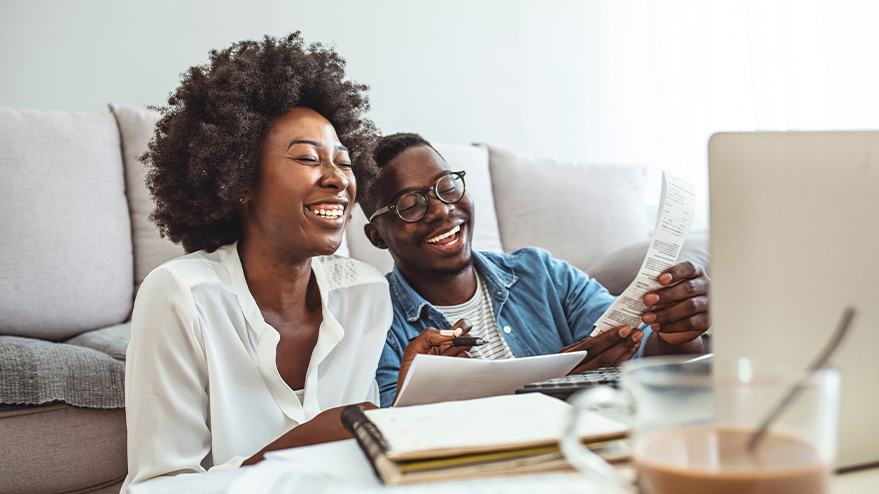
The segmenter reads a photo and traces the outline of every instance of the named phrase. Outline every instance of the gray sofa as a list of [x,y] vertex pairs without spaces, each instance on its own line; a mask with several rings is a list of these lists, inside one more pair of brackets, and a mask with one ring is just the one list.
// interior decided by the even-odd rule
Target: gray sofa
[[[148,218],[152,205],[143,182],[144,169],[137,160],[152,133],[156,115],[148,111],[111,105],[109,112],[51,112],[0,108],[0,212],[5,236],[0,247],[0,492],[117,492],[126,473],[126,446],[123,389],[125,351],[128,339],[128,321],[138,285],[150,270],[184,251],[160,237]],[[644,169],[632,166],[590,165],[531,158],[488,145],[436,145],[454,169],[467,169],[467,188],[474,198],[477,212],[473,246],[480,250],[511,251],[526,245],[538,245],[592,274],[616,294],[634,277],[646,250],[650,223],[643,205]],[[384,272],[392,266],[388,254],[372,247],[361,232],[365,219],[357,209],[339,253],[369,262]],[[691,236],[681,257],[707,265],[706,236]]]

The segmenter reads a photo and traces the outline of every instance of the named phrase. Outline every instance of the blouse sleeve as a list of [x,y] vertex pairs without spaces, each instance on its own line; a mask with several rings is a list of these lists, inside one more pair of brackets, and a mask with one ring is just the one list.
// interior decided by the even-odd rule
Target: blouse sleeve
[[[131,342],[127,352],[125,385],[127,430],[128,474],[129,486],[155,477],[202,472],[211,450],[211,434],[209,424],[208,374],[201,326],[191,290],[171,269],[160,267],[147,277],[139,290],[132,315]],[[237,457],[213,468],[235,468],[244,461],[244,457]]]

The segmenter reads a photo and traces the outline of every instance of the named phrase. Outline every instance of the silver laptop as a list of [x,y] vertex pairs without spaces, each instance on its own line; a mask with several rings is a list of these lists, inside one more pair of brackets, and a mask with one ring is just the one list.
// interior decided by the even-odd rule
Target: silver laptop
[[709,143],[709,155],[713,349],[718,359],[746,357],[770,359],[805,368],[812,361],[838,324],[845,306],[854,305],[858,312],[847,339],[832,361],[842,374],[838,467],[845,468],[879,462],[879,132],[754,132],[714,134]]

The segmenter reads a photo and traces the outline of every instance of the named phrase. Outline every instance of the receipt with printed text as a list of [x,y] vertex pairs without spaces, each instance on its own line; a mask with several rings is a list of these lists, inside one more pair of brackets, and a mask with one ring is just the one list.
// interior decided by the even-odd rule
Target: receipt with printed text
[[641,315],[649,308],[643,304],[643,298],[646,293],[661,287],[657,278],[663,271],[674,265],[691,226],[695,209],[695,190],[693,185],[682,179],[664,171],[662,178],[662,190],[654,235],[640,270],[633,281],[605,313],[599,318],[591,335],[595,336],[617,326],[626,325],[636,328],[642,326]]

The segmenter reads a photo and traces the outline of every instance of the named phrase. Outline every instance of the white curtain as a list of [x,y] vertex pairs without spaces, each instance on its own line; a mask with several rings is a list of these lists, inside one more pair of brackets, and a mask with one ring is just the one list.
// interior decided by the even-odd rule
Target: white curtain
[[590,150],[592,161],[625,161],[648,164],[651,168],[648,204],[655,203],[661,169],[666,169],[691,179],[697,184],[697,196],[703,200],[694,228],[707,227],[707,139],[718,131],[879,129],[879,2],[871,0],[667,0],[607,1],[591,5],[602,20],[602,59],[599,65],[602,102],[594,117],[602,119],[601,138],[590,140],[603,146]]

